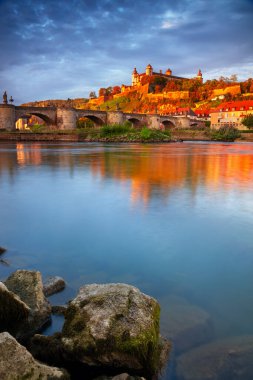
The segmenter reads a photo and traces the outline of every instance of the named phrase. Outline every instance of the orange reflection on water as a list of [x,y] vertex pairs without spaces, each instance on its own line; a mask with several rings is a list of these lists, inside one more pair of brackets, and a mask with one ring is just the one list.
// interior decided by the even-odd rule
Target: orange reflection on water
[[[48,168],[54,170],[60,167],[69,169],[73,173],[78,170],[87,170],[91,172],[93,177],[97,177],[103,180],[111,180],[118,182],[125,188],[130,188],[130,199],[133,204],[141,200],[146,205],[152,197],[167,199],[170,193],[181,188],[186,188],[193,196],[199,188],[203,187],[209,191],[216,191],[222,189],[226,191],[238,189],[242,191],[252,191],[253,185],[253,144],[218,144],[178,143],[155,145],[122,145],[108,146],[83,144],[81,147],[75,144],[61,144],[55,145],[35,143],[31,144],[16,143],[16,157],[7,150],[0,150],[0,171],[6,169],[11,173],[15,172],[16,165],[40,165],[45,162]],[[118,187],[119,193],[122,188]],[[42,155],[42,147],[44,150]]]
[[247,189],[252,188],[253,182],[253,146],[244,145],[200,144],[168,144],[170,145],[155,146],[134,147],[122,155],[111,153],[111,156],[101,154],[97,158],[96,163],[92,163],[92,172],[98,174],[103,178],[113,178],[119,181],[129,181],[131,185],[131,199],[134,204],[141,199],[144,203],[148,203],[153,194],[159,190],[159,197],[167,197],[169,193],[175,189],[187,187],[193,194],[200,185],[214,191],[221,188],[228,190],[233,190],[234,188]]
[[26,144],[22,143],[17,143],[16,145],[17,159],[18,164],[23,166],[24,165],[40,165],[42,161],[41,156],[41,144],[37,143],[32,144],[31,146],[27,146]]

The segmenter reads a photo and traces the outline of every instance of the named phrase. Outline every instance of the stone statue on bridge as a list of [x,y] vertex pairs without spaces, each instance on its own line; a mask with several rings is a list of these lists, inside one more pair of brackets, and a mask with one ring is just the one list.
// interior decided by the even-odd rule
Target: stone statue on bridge
[[8,104],[7,92],[5,91],[3,95],[3,104]]

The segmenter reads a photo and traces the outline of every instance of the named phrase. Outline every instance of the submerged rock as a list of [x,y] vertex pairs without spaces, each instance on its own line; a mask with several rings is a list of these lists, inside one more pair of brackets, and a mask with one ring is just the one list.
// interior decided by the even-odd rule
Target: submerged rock
[[7,331],[15,335],[23,322],[27,319],[30,312],[30,308],[15,294],[7,289],[7,288],[1,281],[0,284],[0,332]]
[[52,314],[58,315],[62,315],[64,316],[66,312],[67,308],[67,305],[53,305],[52,308]]
[[10,275],[6,281],[5,284],[9,290],[18,295],[21,300],[30,308],[29,314],[27,320],[23,323],[22,327],[16,336],[18,338],[23,338],[27,336],[31,335],[40,330],[44,325],[50,321],[51,317],[51,307],[49,303],[45,297],[43,291],[43,287],[42,280],[40,272],[36,271],[18,270]]
[[[159,332],[159,325],[160,307],[156,300],[142,293],[135,287],[123,284],[108,284],[104,285],[92,284],[81,288],[78,295],[69,305],[65,315],[65,322],[63,328],[61,340],[65,351],[71,359],[93,366],[124,368],[137,371],[142,374],[154,374],[159,370],[161,365],[160,358],[162,347]],[[168,354],[168,344],[163,344],[167,353]]]
[[161,333],[167,338],[173,341],[176,353],[182,353],[199,345],[206,343],[212,339],[214,335],[213,328],[209,314],[207,312],[200,308],[187,302],[184,298],[173,296],[171,296],[165,299],[169,309],[164,309],[161,317]]
[[0,259],[0,263],[6,266],[10,266],[10,263],[7,261],[3,259]]
[[95,380],[145,380],[145,378],[143,377],[136,376],[132,376],[127,373],[121,373],[121,374],[114,376],[100,376],[94,379]]
[[21,380],[19,379],[35,380],[39,379],[43,380],[47,380],[49,379],[54,380],[59,379],[64,380],[68,380],[70,379],[66,371],[58,368],[52,367],[42,364],[35,360],[29,352],[21,345],[7,332],[0,333],[0,379],[3,380]]
[[0,246],[0,255],[4,253],[5,251],[6,253],[6,249],[5,248]]
[[177,363],[177,379],[180,380],[253,380],[253,336],[241,336],[222,340],[211,343],[192,350],[180,356]]
[[46,279],[44,283],[43,288],[44,295],[48,297],[49,296],[59,292],[63,290],[64,289],[66,284],[65,283],[64,279],[58,276],[53,276],[55,277],[50,277]]

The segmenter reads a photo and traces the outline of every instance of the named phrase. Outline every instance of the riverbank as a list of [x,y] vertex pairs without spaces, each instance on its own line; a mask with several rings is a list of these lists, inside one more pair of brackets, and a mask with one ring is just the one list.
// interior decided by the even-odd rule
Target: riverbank
[[83,129],[68,131],[55,131],[39,132],[35,133],[31,132],[0,132],[0,141],[51,141],[88,142],[123,142],[127,143],[158,142],[172,142],[170,131],[166,131],[150,130],[145,128],[141,130],[134,130],[118,132],[99,129]]
[[[140,130],[133,133],[113,134],[104,136],[97,130],[93,131],[79,130],[74,131],[57,131],[33,133],[31,132],[0,132],[0,141],[22,141],[35,142],[39,141],[54,142],[94,142],[137,143],[146,143],[144,142],[155,143],[164,142],[164,143],[180,141],[215,141],[207,131],[189,130],[179,130],[160,132],[162,131],[152,131],[152,134],[146,136],[142,136]],[[242,133],[240,138],[235,140],[238,141],[253,142],[253,133]]]

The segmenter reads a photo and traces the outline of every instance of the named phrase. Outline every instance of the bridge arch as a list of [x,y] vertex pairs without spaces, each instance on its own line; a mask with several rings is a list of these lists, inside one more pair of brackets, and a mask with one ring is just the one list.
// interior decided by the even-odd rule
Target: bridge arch
[[166,131],[166,129],[171,129],[176,128],[176,124],[169,119],[164,119],[166,120],[162,120],[161,123],[164,127]]
[[134,127],[141,127],[141,120],[136,117],[129,117],[131,118],[127,118],[127,122],[128,120],[132,125]]
[[54,121],[50,119],[47,115],[37,112],[30,112],[28,113],[24,113],[16,115],[16,121],[18,121],[20,119],[28,119],[32,116],[36,116],[44,121],[46,125],[53,125],[54,123]]
[[78,119],[86,117],[84,118],[86,118],[92,121],[93,122],[95,127],[97,126],[101,126],[105,124],[104,120],[103,119],[98,117],[98,116],[86,114],[82,116],[80,116],[78,114]]

